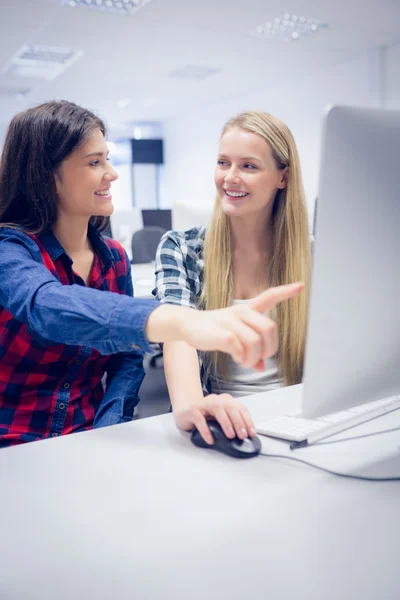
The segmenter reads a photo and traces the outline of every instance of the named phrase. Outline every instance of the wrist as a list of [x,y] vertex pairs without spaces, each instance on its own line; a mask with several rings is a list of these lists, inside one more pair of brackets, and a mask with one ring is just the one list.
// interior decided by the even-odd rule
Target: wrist
[[176,412],[189,409],[193,406],[201,403],[204,399],[204,395],[202,391],[198,394],[189,393],[190,398],[188,398],[188,393],[183,396],[177,396],[174,398],[171,397],[171,403],[173,411]]

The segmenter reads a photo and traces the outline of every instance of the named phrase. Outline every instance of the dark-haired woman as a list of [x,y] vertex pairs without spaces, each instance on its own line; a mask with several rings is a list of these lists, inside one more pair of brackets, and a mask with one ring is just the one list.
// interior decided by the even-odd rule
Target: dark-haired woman
[[[150,349],[149,342],[183,340],[203,351],[219,350],[227,352],[241,364],[258,367],[265,357],[276,353],[277,337],[276,326],[263,314],[269,307],[298,293],[302,285],[286,286],[263,292],[247,310],[228,309],[204,312],[173,306],[161,306],[157,301],[134,299],[129,261],[121,246],[101,234],[113,209],[110,187],[117,175],[108,162],[104,123],[91,112],[72,103],[63,101],[47,103],[18,114],[10,123],[0,163],[0,446],[12,445],[131,420],[143,377],[142,354]],[[243,414],[250,431],[253,427],[250,416]],[[105,391],[101,381],[107,373]]]

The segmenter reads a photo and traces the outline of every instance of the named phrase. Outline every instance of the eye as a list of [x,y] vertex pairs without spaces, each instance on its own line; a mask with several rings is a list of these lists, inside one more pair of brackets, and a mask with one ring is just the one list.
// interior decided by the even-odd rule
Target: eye
[[[101,163],[101,159],[96,159],[88,164],[90,165],[88,166],[97,166]],[[109,162],[110,160],[111,159],[107,156],[105,159],[105,162]],[[104,160],[103,158],[102,160]]]
[[254,165],[249,163],[246,163],[242,166],[246,169],[251,170],[255,170],[258,168]]
[[220,166],[225,166],[227,165],[227,161],[220,159],[217,161],[217,164]]

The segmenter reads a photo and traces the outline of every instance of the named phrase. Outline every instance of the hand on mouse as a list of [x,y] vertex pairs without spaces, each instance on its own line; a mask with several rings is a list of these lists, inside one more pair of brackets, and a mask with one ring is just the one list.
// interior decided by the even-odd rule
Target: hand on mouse
[[196,427],[205,441],[210,445],[214,441],[211,433],[207,425],[207,417],[212,417],[219,422],[225,434],[228,438],[232,438],[236,436],[242,439],[256,436],[255,427],[248,410],[242,403],[228,394],[211,394],[188,406],[174,409],[174,416],[178,427],[184,430],[189,431]]

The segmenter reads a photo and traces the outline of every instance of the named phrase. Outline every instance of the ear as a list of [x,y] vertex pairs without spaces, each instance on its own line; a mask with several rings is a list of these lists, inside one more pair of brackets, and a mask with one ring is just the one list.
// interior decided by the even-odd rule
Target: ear
[[62,184],[62,180],[61,165],[54,171],[54,179],[56,186],[56,190],[58,194],[60,188]]
[[284,169],[280,171],[280,179],[278,183],[278,189],[283,189],[287,187],[289,176],[289,167],[285,167]]

